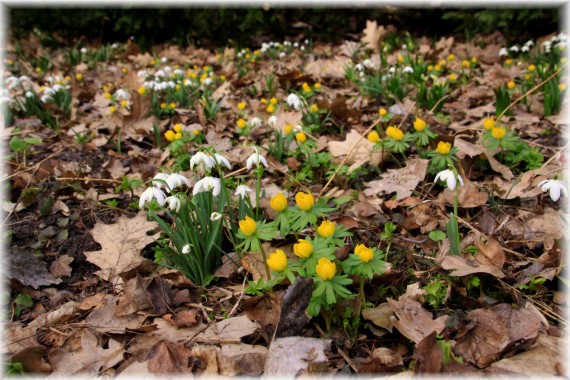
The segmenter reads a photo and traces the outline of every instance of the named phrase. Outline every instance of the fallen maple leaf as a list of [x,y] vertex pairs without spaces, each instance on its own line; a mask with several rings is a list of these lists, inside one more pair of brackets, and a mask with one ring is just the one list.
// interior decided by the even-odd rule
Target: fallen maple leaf
[[148,221],[144,212],[140,212],[133,219],[126,216],[121,216],[115,224],[106,224],[98,222],[91,231],[94,240],[103,246],[100,251],[93,251],[85,252],[86,259],[102,269],[94,273],[107,281],[111,282],[115,282],[121,274],[136,268],[149,260],[141,256],[141,250],[147,245],[155,241],[159,237],[159,232],[149,236],[147,233],[157,228],[157,223]]

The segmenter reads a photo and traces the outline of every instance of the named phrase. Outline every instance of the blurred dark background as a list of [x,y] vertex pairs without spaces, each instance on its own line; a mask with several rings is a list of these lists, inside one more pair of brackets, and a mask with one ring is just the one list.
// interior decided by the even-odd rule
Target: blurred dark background
[[316,8],[288,8],[252,6],[245,8],[226,7],[196,8],[190,4],[182,8],[143,8],[139,5],[114,8],[33,7],[13,6],[9,8],[12,37],[20,38],[33,31],[41,36],[44,45],[74,44],[79,38],[87,42],[123,42],[133,35],[137,44],[144,49],[158,43],[174,43],[184,46],[191,44],[207,47],[225,45],[230,40],[241,46],[250,46],[263,40],[277,40],[302,34],[317,41],[330,42],[346,39],[354,39],[366,27],[366,20],[377,20],[379,25],[393,24],[400,31],[407,31],[416,36],[438,37],[451,34],[457,39],[468,40],[478,33],[486,34],[499,30],[510,43],[521,42],[559,30],[560,8],[502,8],[488,9],[466,8],[409,8],[380,6],[373,8],[340,7]]

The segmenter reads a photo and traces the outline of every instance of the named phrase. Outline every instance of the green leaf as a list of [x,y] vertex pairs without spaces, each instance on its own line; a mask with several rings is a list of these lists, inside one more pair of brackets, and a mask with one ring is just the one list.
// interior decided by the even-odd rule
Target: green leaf
[[10,149],[15,152],[20,152],[24,150],[26,146],[25,142],[18,137],[19,136],[14,136],[10,141],[9,146],[10,144]]
[[16,305],[18,305],[24,307],[30,307],[33,305],[33,301],[30,295],[21,293],[16,296],[15,301]]
[[429,233],[429,238],[433,241],[437,242],[438,241],[442,241],[446,238],[446,234],[443,231],[439,230],[434,230]]

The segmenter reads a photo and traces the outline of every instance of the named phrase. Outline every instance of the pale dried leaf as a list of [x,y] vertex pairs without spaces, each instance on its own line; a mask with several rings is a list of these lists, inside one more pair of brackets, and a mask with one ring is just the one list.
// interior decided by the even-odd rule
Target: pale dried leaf
[[264,364],[266,360],[268,351],[267,347],[259,345],[237,344],[222,344],[218,357],[219,369],[219,374],[222,376],[234,376],[239,375],[254,376],[258,376],[262,374],[264,369]]
[[196,337],[197,341],[210,339],[214,338],[219,339],[239,339],[245,336],[250,335],[256,331],[259,327],[259,324],[250,320],[247,316],[243,315],[242,316],[234,317],[223,320],[214,324]]
[[415,158],[417,159],[408,159],[406,163],[406,167],[399,169],[389,169],[386,174],[382,175],[383,179],[372,181],[364,184],[367,188],[363,193],[368,196],[373,196],[380,193],[387,194],[397,192],[396,199],[400,200],[410,196],[417,187],[419,183],[424,180],[429,162],[429,160]]
[[470,275],[474,273],[488,273],[498,278],[502,278],[506,275],[494,265],[488,265],[482,264],[478,261],[470,258],[468,259],[458,256],[444,256],[444,257],[440,264],[443,269],[452,270],[449,275],[460,277]]
[[149,236],[147,233],[154,230],[158,227],[156,222],[147,221],[146,212],[140,212],[135,217],[131,218],[124,216],[119,217],[116,224],[106,224],[98,222],[91,231],[94,240],[101,244],[102,248],[100,251],[93,251],[85,252],[86,259],[102,269],[94,273],[107,281],[115,282],[121,274],[134,269],[146,262],[147,260],[141,256],[142,249],[147,245],[155,241],[159,237],[159,232]]
[[[555,240],[561,239],[564,235],[565,225],[559,212],[549,207],[546,207],[542,215],[522,210],[519,211],[520,218],[523,222],[524,230],[524,240],[529,240],[544,243],[544,249],[548,251],[552,249]],[[563,216],[567,219],[566,215]]]
[[434,320],[432,313],[422,308],[421,303],[408,299],[403,299],[398,301],[388,298],[387,300],[398,318],[392,317],[393,325],[405,336],[417,344],[432,332],[441,333],[445,327],[446,315],[440,317]]
[[326,340],[314,338],[296,337],[288,337],[284,338],[278,338],[271,342],[265,365],[264,376],[268,377],[295,377],[305,375],[310,375],[314,376],[326,372],[328,360],[325,351],[330,351],[330,340]]
[[[489,196],[487,192],[481,191],[470,181],[464,178],[464,185],[458,187],[458,206],[462,208],[473,208],[481,206],[486,204],[488,200]],[[450,188],[445,188],[441,194],[440,192],[439,200],[452,205],[454,204],[454,190],[448,189]]]
[[373,308],[367,308],[362,310],[362,317],[365,319],[370,321],[376,325],[381,327],[391,332],[393,327],[391,317],[394,316],[394,311],[388,303],[383,303]]
[[382,25],[378,26],[376,21],[367,20],[366,27],[363,32],[364,36],[360,39],[365,45],[366,48],[371,49],[377,51],[379,42],[382,37],[388,32]]
[[94,330],[103,333],[111,333],[120,334],[125,333],[126,329],[134,329],[140,325],[137,315],[117,316],[117,310],[116,299],[113,295],[109,294],[104,297],[104,298],[91,312],[85,319],[85,323],[90,324]]
[[8,256],[9,262],[9,266],[5,272],[8,278],[17,280],[24,285],[30,286],[36,289],[45,286],[61,283],[62,280],[55,277],[47,270],[47,264],[36,256],[30,250],[26,250],[14,247],[12,252]]
[[50,266],[50,273],[55,277],[66,277],[71,276],[72,269],[69,265],[74,259],[73,257],[66,255],[62,255],[57,258]]

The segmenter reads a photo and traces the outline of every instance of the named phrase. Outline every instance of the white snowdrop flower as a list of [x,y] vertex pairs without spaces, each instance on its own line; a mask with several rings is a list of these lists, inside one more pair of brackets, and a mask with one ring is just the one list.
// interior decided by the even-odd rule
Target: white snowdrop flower
[[412,67],[410,66],[406,66],[402,71],[402,73],[413,73],[414,71]]
[[286,53],[285,52],[281,52],[279,55],[279,58],[285,58],[286,57]]
[[253,117],[250,121],[249,125],[250,124],[253,127],[258,127],[262,125],[262,121],[261,119],[257,117]]
[[28,91],[25,93],[25,97],[28,98],[32,98],[34,97],[34,93],[30,91]]
[[393,67],[390,67],[388,71],[389,71],[390,74],[394,74],[396,70],[396,68],[392,66]]
[[184,71],[180,69],[175,69],[173,72],[174,75],[178,75],[180,76],[184,75]]
[[148,202],[150,203],[154,197],[157,201],[160,206],[164,206],[164,205],[166,201],[166,195],[163,191],[156,187],[152,186],[148,188],[141,194],[141,196],[139,202],[139,208],[142,208],[144,204]]
[[567,41],[567,35],[565,33],[561,32],[557,37],[559,41]]
[[297,42],[296,41],[293,45],[294,48],[298,48],[299,47],[299,43]]
[[268,119],[268,125],[274,128],[275,128],[278,122],[279,121],[277,116],[273,115]]
[[289,106],[294,108],[295,110],[300,111],[303,107],[303,103],[302,101],[296,94],[292,93],[286,98],[286,101]]
[[208,77],[209,78],[206,78],[203,82],[204,85],[208,86],[212,84],[213,82],[212,78]]
[[375,67],[374,61],[373,63],[372,60],[368,59],[365,60],[361,63],[366,67],[370,69],[374,69]]
[[303,129],[301,125],[296,125],[293,127],[293,131],[296,133],[303,131]]
[[45,87],[44,90],[44,95],[46,95],[50,96],[55,95],[56,91],[53,88],[49,87]]
[[89,50],[85,47],[84,47],[80,49],[80,51],[82,54],[86,54],[88,51]]
[[214,165],[215,167],[216,163],[219,165],[223,165],[227,167],[229,169],[231,169],[231,165],[228,159],[221,155],[215,152],[214,157],[207,155],[214,161]]
[[40,99],[42,103],[46,103],[51,101],[52,100],[52,96],[47,94],[45,94],[41,96]]
[[388,75],[384,75],[381,77],[381,81],[385,82],[390,76]]
[[168,177],[166,181],[169,189],[171,191],[178,187],[182,186],[184,184],[189,187],[191,187],[191,184],[189,180],[185,177],[184,176],[177,173],[173,173],[168,176]]
[[166,198],[165,203],[167,203],[169,208],[173,211],[178,212],[181,206],[181,203],[179,198],[175,196],[170,196]]
[[289,46],[292,44],[288,41],[284,41],[283,44],[285,46]]
[[267,169],[268,165],[266,159],[261,155],[258,152],[256,148],[255,151],[246,161],[246,166],[249,171],[252,168],[254,164],[259,167],[260,163],[264,165]]
[[170,88],[174,88],[176,87],[176,83],[172,81],[168,81],[167,83],[166,81],[166,86]]
[[142,78],[146,78],[148,74],[149,73],[145,70],[141,70],[137,71],[137,77]]
[[150,90],[154,89],[155,85],[155,82],[153,81],[147,81],[143,82],[142,86],[146,89],[152,89]]
[[543,44],[543,46],[545,53],[550,53],[552,44],[550,41],[545,41]]
[[[452,190],[456,188],[457,182],[454,172],[451,170],[447,169],[442,171],[437,174],[434,180],[435,183],[439,180],[445,181],[447,183],[447,187]],[[460,184],[463,185],[464,183],[462,178],[458,173],[457,178],[458,179]]]
[[563,181],[555,179],[550,180],[543,180],[537,185],[543,192],[550,191],[549,195],[552,200],[556,202],[560,199],[561,191],[567,198],[567,189]]
[[3,95],[1,96],[0,97],[0,105],[10,104],[12,101],[12,100],[9,96]]
[[364,72],[360,71],[362,72],[359,72],[358,76],[361,78],[364,78],[365,75]]
[[566,46],[566,42],[559,42],[556,46],[562,49],[564,49]]
[[525,45],[521,47],[521,52],[528,52],[530,49],[530,47],[526,45]]
[[252,189],[250,188],[246,185],[238,185],[234,194],[240,196],[241,199],[244,199],[247,195],[247,193],[252,192]]
[[153,178],[151,181],[152,185],[160,189],[166,186],[165,184],[166,184],[169,177],[169,174],[165,173],[157,173]]
[[115,49],[119,47],[119,44],[118,43],[114,43],[110,46],[114,49]]
[[117,100],[128,100],[130,97],[129,93],[125,90],[121,88],[116,91],[115,94]]
[[532,39],[530,40],[528,40],[525,44],[525,46],[529,46],[529,47],[534,45],[534,43]]
[[156,71],[154,75],[156,76],[154,77],[163,77],[167,74],[162,70],[157,70],[159,71]]
[[307,44],[309,44],[309,40],[307,39],[305,39],[304,43]]
[[19,85],[20,85],[20,81],[17,77],[13,76],[11,76],[6,79],[6,84],[8,89],[12,89]]
[[364,69],[363,65],[359,63],[355,65],[354,68],[355,70],[359,71],[363,71]]
[[169,66],[167,66],[163,68],[164,70],[167,74],[171,74],[173,69]]
[[221,189],[221,183],[219,178],[211,177],[207,176],[209,177],[205,177],[197,182],[194,187],[193,194],[194,196],[201,192],[207,192],[212,191],[213,196],[219,196]]
[[506,47],[502,47],[499,51],[498,55],[501,57],[504,56],[508,56],[508,51]]
[[182,254],[189,254],[190,252],[190,247],[192,247],[188,244],[187,244],[182,247]]
[[407,45],[405,44],[404,43],[401,47],[402,50],[407,50]]
[[157,84],[156,87],[157,90],[166,90],[166,89],[168,86],[166,82],[161,82]]
[[52,89],[54,92],[58,92],[63,89],[65,88],[63,86],[59,84],[54,84],[56,85],[53,85]]
[[162,57],[161,60],[162,63],[166,63],[168,60],[168,58],[166,57]]
[[302,51],[306,50],[305,49],[305,46],[301,46],[300,49]]
[[191,157],[190,162],[190,169],[192,169],[193,171],[195,165],[201,166],[205,169],[210,169],[215,166],[215,162],[213,158],[210,156],[202,152],[198,152],[193,156]]
[[185,86],[187,86],[191,85],[191,81],[189,79],[185,79],[183,82],[184,87]]
[[212,222],[220,220],[222,218],[222,214],[218,212],[212,212],[211,216],[210,217],[210,221],[212,221]]
[[510,51],[515,52],[515,53],[519,51],[519,47],[516,45],[514,45],[510,47]]
[[31,79],[28,77],[24,75],[19,77],[20,82],[25,83],[23,82],[27,82],[32,83]]

